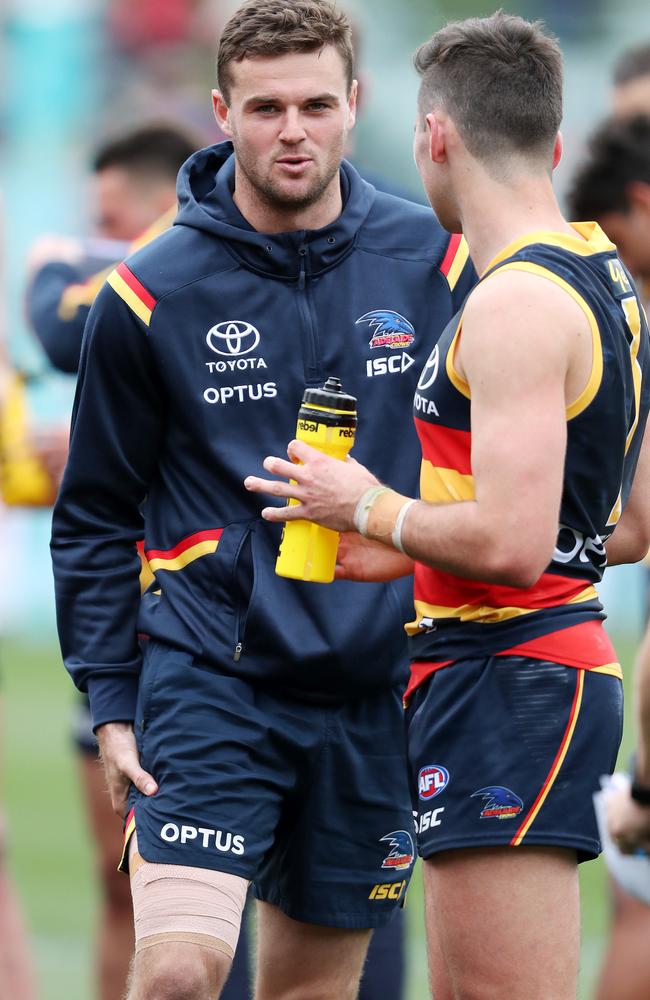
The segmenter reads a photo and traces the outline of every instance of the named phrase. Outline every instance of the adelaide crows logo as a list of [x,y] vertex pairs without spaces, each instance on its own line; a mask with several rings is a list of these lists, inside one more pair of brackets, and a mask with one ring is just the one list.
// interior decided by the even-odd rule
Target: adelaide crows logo
[[406,831],[401,830],[399,831],[394,831],[379,839],[382,842],[388,842],[391,848],[388,854],[384,859],[381,865],[382,869],[387,869],[400,870],[408,868],[413,862],[414,858],[414,847],[411,835]]
[[523,808],[523,801],[509,789],[502,786],[488,786],[473,793],[471,797],[482,797],[486,801],[480,814],[480,818],[488,818],[509,819],[519,814]]
[[356,321],[355,325],[368,323],[373,333],[369,343],[371,348],[386,347],[390,349],[405,349],[415,340],[415,330],[411,323],[400,314],[392,310],[379,309],[367,312]]

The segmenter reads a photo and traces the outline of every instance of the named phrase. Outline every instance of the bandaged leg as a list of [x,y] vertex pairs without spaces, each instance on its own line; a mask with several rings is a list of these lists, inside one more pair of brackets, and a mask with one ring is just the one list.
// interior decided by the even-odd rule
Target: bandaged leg
[[187,942],[214,949],[232,958],[237,944],[248,885],[247,879],[232,874],[194,867],[150,863],[144,860],[137,851],[137,834],[133,833],[129,847],[129,866],[133,904],[136,945],[136,953],[158,944],[168,942]]

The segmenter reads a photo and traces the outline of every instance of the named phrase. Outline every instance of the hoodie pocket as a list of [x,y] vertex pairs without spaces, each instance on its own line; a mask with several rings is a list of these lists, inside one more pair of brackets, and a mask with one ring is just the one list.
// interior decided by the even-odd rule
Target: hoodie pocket
[[235,595],[234,610],[234,631],[233,660],[238,663],[244,650],[244,644],[248,617],[254,593],[256,576],[252,552],[253,525],[249,524],[245,530],[235,551],[231,572],[232,590]]

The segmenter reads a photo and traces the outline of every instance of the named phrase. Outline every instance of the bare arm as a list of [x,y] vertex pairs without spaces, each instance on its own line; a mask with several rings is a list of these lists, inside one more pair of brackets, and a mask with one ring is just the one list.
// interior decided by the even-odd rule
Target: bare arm
[[622,515],[612,535],[606,544],[608,565],[636,562],[644,558],[650,547],[650,430],[646,427],[632,488]]

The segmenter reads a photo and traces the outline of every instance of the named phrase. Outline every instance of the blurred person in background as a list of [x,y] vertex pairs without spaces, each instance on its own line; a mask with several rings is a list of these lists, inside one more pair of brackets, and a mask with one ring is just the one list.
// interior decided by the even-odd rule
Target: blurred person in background
[[[286,995],[291,979],[301,977],[308,992],[317,978],[322,995],[345,996],[359,973],[371,927],[385,923],[405,888],[412,851],[388,858],[375,833],[381,813],[410,844],[411,813],[402,785],[402,715],[392,680],[404,668],[399,635],[394,648],[379,637],[380,616],[355,606],[353,620],[351,595],[335,586],[317,590],[282,580],[273,574],[278,532],[267,532],[239,483],[245,469],[241,449],[264,447],[279,426],[295,426],[298,402],[307,377],[308,385],[322,381],[324,366],[334,365],[374,412],[365,448],[377,448],[396,476],[407,475],[403,444],[398,456],[386,452],[380,428],[393,426],[396,399],[408,406],[417,380],[413,353],[422,349],[420,326],[436,335],[453,299],[461,299],[473,275],[462,240],[440,231],[430,211],[378,194],[347,163],[338,171],[347,128],[355,119],[348,27],[328,3],[250,3],[233,20],[214,105],[222,130],[232,135],[236,154],[229,145],[215,146],[191,158],[180,180],[184,203],[177,225],[121,266],[104,287],[88,320],[71,454],[55,519],[53,549],[63,591],[72,580],[65,567],[86,531],[73,530],[67,541],[58,532],[73,509],[67,505],[75,490],[76,469],[102,478],[117,440],[91,434],[104,471],[74,451],[99,413],[128,421],[128,443],[144,448],[131,466],[149,476],[154,463],[174,454],[172,479],[180,474],[183,511],[172,497],[177,491],[165,472],[155,475],[147,492],[147,542],[153,546],[163,601],[154,593],[141,606],[163,623],[156,609],[186,618],[182,607],[191,607],[200,646],[196,671],[181,668],[173,712],[186,718],[182,744],[188,743],[188,720],[194,718],[194,704],[209,727],[189,725],[193,741],[208,740],[194,753],[197,773],[178,756],[166,710],[156,695],[143,730],[138,709],[137,739],[143,754],[160,739],[160,754],[170,755],[161,772],[160,790],[150,799],[143,784],[132,727],[120,723],[130,708],[132,675],[121,660],[122,643],[131,644],[136,608],[119,585],[106,607],[119,616],[111,630],[121,664],[96,673],[91,667],[90,695],[114,683],[113,697],[95,699],[93,711],[118,809],[133,778],[132,803],[137,800],[134,836],[132,819],[127,825],[135,897],[142,909],[149,894],[159,895],[147,912],[155,919],[160,905],[158,862],[177,862],[179,879],[193,866],[193,877],[207,892],[216,874],[253,877],[263,904],[260,909],[261,981],[270,995]],[[337,739],[331,743],[320,722],[302,737],[351,756],[336,769],[355,782],[346,809],[363,809],[363,820],[338,811],[343,792],[310,771],[313,761],[300,744],[310,794],[297,803],[294,789],[302,787],[285,753],[275,784],[264,779],[276,763],[264,762],[274,748],[281,753],[288,737],[287,718],[294,719],[294,697],[301,717],[323,719],[322,708],[335,701]],[[149,921],[136,954],[134,991],[145,996],[152,981],[168,984],[169,975],[202,984],[222,977],[225,963],[201,948],[201,970],[196,953],[180,945],[197,929],[172,925],[160,933],[169,941],[165,946]],[[197,396],[192,385],[230,370],[224,361],[202,361],[197,370],[183,374],[197,352],[205,359],[206,333],[214,327],[214,339],[206,344],[217,354],[227,350],[214,323],[221,315],[240,371],[248,352],[231,328],[242,301],[262,330],[264,356],[248,359],[249,367],[273,367],[282,382],[236,386],[245,405],[203,409],[228,400],[228,387],[208,386]],[[245,607],[251,600],[249,575],[253,534],[255,537],[256,592],[266,619],[247,632],[251,647],[224,650],[232,588],[239,588]],[[165,797],[190,784],[183,808],[197,816],[206,785],[213,789],[194,849],[185,834],[176,847],[153,834],[157,809],[178,816],[179,806]],[[398,740],[394,750],[382,743],[382,767],[359,774],[365,757],[359,744],[376,740],[376,725],[349,725],[354,739],[346,751],[346,710],[365,712],[366,686],[363,670],[372,670],[370,711],[386,731],[396,725]],[[228,738],[228,728],[235,721],[217,686],[233,683],[233,697],[250,683],[255,703],[278,697],[282,740],[269,739],[273,717],[240,703],[237,712],[254,735]],[[198,561],[217,549],[207,537],[197,549],[164,541],[176,537],[181,523],[210,523],[223,516],[228,526],[218,537],[219,558]],[[222,603],[217,581],[205,605],[201,588],[179,606],[172,593],[179,585],[192,587],[195,572],[226,569],[229,581],[222,614],[212,613]],[[80,588],[60,598],[61,634],[79,626],[73,606],[93,600],[87,566]],[[146,675],[185,638],[160,634],[146,647]],[[216,762],[199,789],[193,783],[215,750],[227,752],[228,769]],[[160,429],[167,441],[155,449],[151,429],[164,405],[170,417]],[[221,857],[203,852],[212,831],[203,822],[218,824]],[[111,476],[106,499],[124,486],[131,496],[130,473]],[[246,823],[246,855],[224,830]],[[194,421],[188,445],[177,449],[173,442],[187,418]],[[381,329],[341,337],[341,327],[376,322]],[[167,293],[161,291],[156,309],[146,283],[173,281]],[[412,324],[386,305],[402,302],[418,320]],[[119,531],[119,550],[130,554],[131,527]],[[108,408],[95,405],[100,382],[109,390]],[[203,935],[226,933],[217,920],[203,924]],[[161,393],[150,393],[150,378],[170,380]],[[175,357],[153,362],[149,351],[172,350]],[[335,848],[324,842],[317,851],[318,830],[327,829]],[[141,707],[149,708],[148,679],[143,674]],[[320,873],[317,886],[299,871],[305,866]],[[155,527],[165,493],[172,507]],[[223,878],[214,882],[213,905],[220,903]],[[383,587],[368,596],[385,608]],[[314,819],[310,810],[326,809],[328,821]],[[228,809],[243,809],[242,818],[228,819]],[[112,394],[128,393],[128,410]],[[268,34],[257,37],[257,24],[268,23]],[[251,771],[247,754],[262,755]],[[131,615],[116,608],[126,596]],[[290,620],[291,631],[279,631],[280,620]],[[203,614],[209,614],[208,635],[203,635]],[[381,402],[390,388],[391,412]],[[381,361],[397,361],[382,374]],[[253,436],[248,422],[258,413]],[[359,864],[357,849],[369,852]],[[128,386],[137,377],[136,397]]]
[[650,114],[650,42],[645,42],[639,46],[625,51],[617,61],[614,72],[612,95],[612,104],[614,115],[622,118],[642,114]]
[[[570,217],[594,219],[617,245],[620,256],[634,277],[646,304],[650,298],[650,43],[620,59],[614,90],[614,107],[624,116],[604,121],[589,139],[585,161],[577,169],[568,194]],[[645,1000],[650,994],[650,952],[646,946],[650,936],[650,907],[627,893],[610,880],[613,910],[609,944],[598,987],[597,1000]],[[649,724],[648,685],[650,677],[650,586],[646,575],[646,633],[639,648],[635,665],[635,713],[639,746],[636,759],[635,782],[630,792],[620,792],[609,800],[611,830],[624,846],[628,834],[632,844],[649,816],[646,804],[633,798],[634,794],[643,796],[642,787],[650,785],[650,760],[645,752]]]
[[[28,946],[27,934],[13,882],[8,870],[7,857],[7,831],[3,803],[2,787],[3,741],[2,694],[0,690],[0,997],[9,1000],[35,1000],[36,994],[34,974]],[[0,411],[4,410],[12,379],[12,374],[6,351],[6,339],[4,305],[3,261],[4,253],[4,230],[0,222]],[[3,508],[0,500],[0,519],[3,518]]]
[[199,139],[178,126],[162,122],[142,125],[109,139],[98,149],[93,157],[90,198],[94,234],[89,240],[50,235],[42,237],[33,245],[28,258],[27,314],[31,325],[53,366],[64,372],[77,372],[83,330],[90,307],[111,268],[132,249],[152,239],[172,223],[176,213],[176,176],[181,165],[201,144]]
[[[10,1000],[34,1000],[36,995],[33,970],[24,922],[13,883],[7,865],[6,824],[0,795],[0,997]],[[2,700],[0,696],[0,742],[2,738]]]
[[[168,123],[149,123],[114,136],[96,150],[92,162],[91,208],[94,219],[94,236],[88,240],[50,235],[40,238],[31,250],[28,265],[31,275],[27,292],[27,310],[30,322],[53,366],[67,373],[77,372],[84,327],[92,302],[114,264],[130,250],[143,245],[171,225],[176,213],[176,176],[182,164],[201,143],[185,129]],[[73,732],[80,759],[81,773],[91,830],[97,847],[102,903],[98,944],[98,984],[101,1000],[122,1000],[133,949],[132,907],[128,881],[117,869],[116,843],[123,827],[112,810],[92,728],[87,698],[82,698],[76,707]],[[247,1000],[249,995],[248,940],[244,930],[223,1000]],[[57,454],[49,456],[61,473],[67,454],[67,435]],[[142,582],[146,587],[152,578],[143,565]],[[95,270],[100,262],[110,261],[108,269]]]

